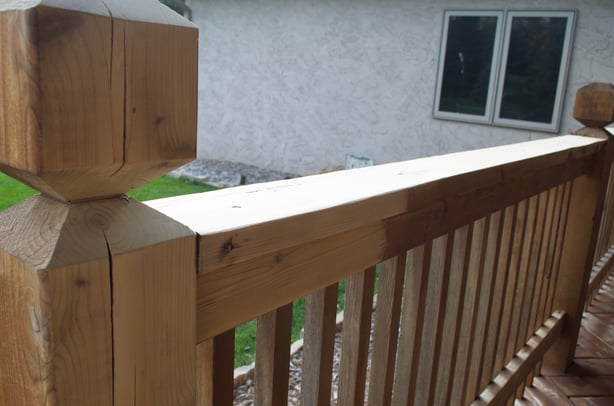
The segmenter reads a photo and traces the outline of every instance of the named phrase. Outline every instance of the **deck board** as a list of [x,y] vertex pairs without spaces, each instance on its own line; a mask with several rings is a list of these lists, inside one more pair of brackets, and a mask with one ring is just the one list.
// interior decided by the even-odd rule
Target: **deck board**
[[556,374],[544,372],[544,376],[535,378],[533,385],[525,391],[525,399],[534,405],[565,404],[579,406],[609,406],[614,405],[614,277],[610,275],[584,314],[573,364],[564,374]]

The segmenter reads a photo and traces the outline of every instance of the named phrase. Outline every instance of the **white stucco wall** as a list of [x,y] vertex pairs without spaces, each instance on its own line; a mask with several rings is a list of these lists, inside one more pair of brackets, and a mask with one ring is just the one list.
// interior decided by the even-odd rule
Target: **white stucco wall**
[[[527,140],[552,135],[540,133],[433,119],[432,112],[444,9],[505,9],[511,3],[507,0],[291,0],[193,0],[188,2],[193,11],[193,20],[200,26],[199,157],[235,161],[300,174],[316,173],[343,164],[346,153],[364,154],[381,163]],[[561,129],[564,134],[580,126],[571,117],[574,93],[578,87],[591,81],[614,82],[614,0],[559,0],[537,3],[533,0],[515,0],[513,9],[579,9]]]

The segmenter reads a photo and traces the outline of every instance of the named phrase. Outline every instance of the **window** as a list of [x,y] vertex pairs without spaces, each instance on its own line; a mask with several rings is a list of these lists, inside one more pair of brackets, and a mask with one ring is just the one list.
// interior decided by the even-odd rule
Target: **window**
[[575,17],[575,11],[538,12],[510,11],[446,11],[445,16],[434,110],[434,117],[554,132],[558,131]]

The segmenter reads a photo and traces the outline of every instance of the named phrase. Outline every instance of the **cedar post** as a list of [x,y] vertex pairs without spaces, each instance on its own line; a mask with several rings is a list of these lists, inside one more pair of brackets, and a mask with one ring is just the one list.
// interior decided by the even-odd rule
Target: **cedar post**
[[561,338],[555,343],[544,359],[544,369],[562,371],[566,370],[573,359],[587,294],[588,286],[601,219],[605,196],[613,157],[613,144],[610,139],[612,135],[602,129],[614,121],[614,85],[599,83],[594,83],[583,87],[578,90],[574,107],[574,118],[586,126],[576,133],[580,135],[603,138],[607,140],[605,146],[598,159],[591,163],[590,172],[586,175],[576,179],[572,185],[568,216],[563,245],[553,306],[553,310],[563,310],[568,314]]
[[0,213],[0,405],[191,405],[195,404],[196,292],[196,237],[188,228],[127,197],[122,194],[195,158],[196,140],[197,60],[197,29],[154,0],[97,0],[78,2],[70,0],[8,0],[0,3],[0,170],[44,193]]

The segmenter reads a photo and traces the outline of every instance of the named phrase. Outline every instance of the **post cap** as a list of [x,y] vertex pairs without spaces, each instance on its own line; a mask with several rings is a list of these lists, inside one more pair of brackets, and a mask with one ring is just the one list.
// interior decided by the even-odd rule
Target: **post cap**
[[7,0],[0,8],[0,170],[51,196],[66,201],[89,200],[122,194],[194,159],[196,154],[198,31],[195,26],[155,0]]
[[614,85],[606,83],[592,83],[578,89],[576,96],[573,115],[576,120],[588,127],[597,128],[601,128],[605,127],[614,121]]

